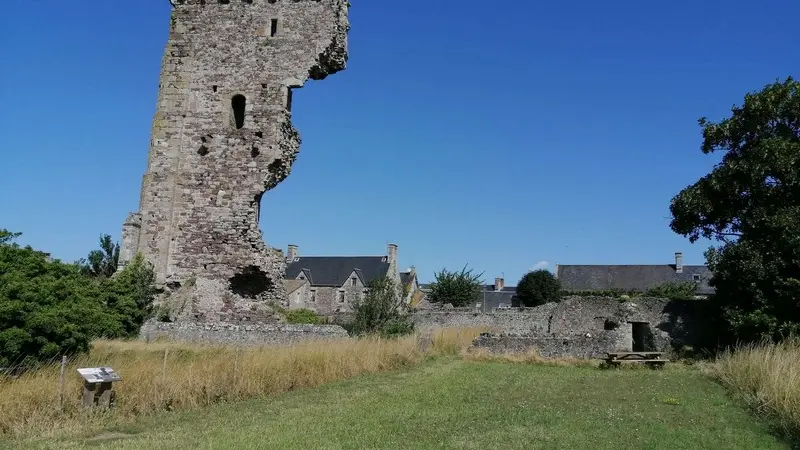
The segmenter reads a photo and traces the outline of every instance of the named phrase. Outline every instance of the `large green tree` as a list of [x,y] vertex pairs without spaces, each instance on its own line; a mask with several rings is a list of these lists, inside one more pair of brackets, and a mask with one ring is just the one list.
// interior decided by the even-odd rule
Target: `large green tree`
[[540,269],[526,273],[517,284],[517,297],[524,306],[529,307],[535,307],[550,302],[558,301],[560,297],[561,286],[559,280],[549,271],[544,269]]
[[430,286],[430,291],[429,298],[431,302],[445,304],[449,303],[456,307],[468,306],[477,302],[483,289],[482,274],[475,274],[466,266],[459,272],[453,272],[443,269],[439,272],[435,273],[435,280]]
[[721,340],[731,343],[735,340],[752,340],[767,337],[777,340],[800,330],[800,84],[790,77],[765,86],[761,91],[746,94],[742,105],[733,107],[731,116],[715,123],[703,117],[698,121],[703,131],[702,153],[722,153],[721,160],[712,171],[674,197],[670,205],[672,230],[694,242],[703,237],[717,242],[706,253],[707,262],[714,274],[709,283],[717,290],[712,302],[716,311]]
[[22,247],[13,241],[21,234],[0,229],[0,367],[23,365],[49,360],[64,354],[73,354],[87,351],[92,340],[99,337],[116,338],[133,336],[150,313],[150,309],[155,293],[152,286],[153,269],[139,256],[113,279],[89,275],[81,264],[69,264],[48,258],[47,254],[28,247]]
[[[118,317],[104,305],[101,299],[104,295],[99,285],[83,275],[77,265],[49,260],[45,253],[17,245],[11,238],[0,244],[0,366],[23,364],[50,359],[62,354],[86,351],[92,338],[103,336],[112,337],[122,336],[124,332]],[[5,231],[6,236],[12,235]]]

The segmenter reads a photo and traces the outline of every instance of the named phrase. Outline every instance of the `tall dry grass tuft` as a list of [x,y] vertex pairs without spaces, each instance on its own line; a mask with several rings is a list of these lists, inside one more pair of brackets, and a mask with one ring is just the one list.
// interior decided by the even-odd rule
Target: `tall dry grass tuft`
[[488,327],[472,327],[468,328],[441,328],[433,331],[432,342],[430,352],[437,355],[459,355],[462,351],[470,346],[474,340],[482,333],[493,331]]
[[795,438],[800,438],[800,340],[794,339],[777,344],[765,343],[742,346],[734,350],[726,352],[719,356],[711,368],[712,374],[737,397],[743,400],[760,415],[767,418],[782,432]]
[[[92,431],[108,425],[124,423],[142,415],[160,411],[197,408],[220,402],[267,396],[300,388],[314,387],[328,382],[366,374],[398,369],[421,362],[425,355],[457,355],[487,328],[451,329],[434,330],[429,336],[432,344],[423,352],[419,348],[420,335],[413,335],[390,340],[377,338],[347,339],[332,341],[314,341],[288,346],[242,347],[192,344],[172,342],[112,341],[96,341],[90,353],[69,361],[65,381],[63,402],[59,408],[58,391],[60,368],[58,364],[44,367],[14,379],[0,377],[0,436],[49,436],[66,433],[72,434]],[[77,367],[111,366],[124,378],[114,386],[117,393],[117,406],[110,412],[86,412],[80,406],[82,383],[76,372]]]
[[462,356],[465,360],[485,362],[503,362],[520,363],[555,366],[586,366],[595,367],[599,366],[599,361],[588,359],[581,359],[564,357],[558,358],[543,358],[535,349],[531,349],[523,353],[510,353],[498,354],[490,352],[485,349],[476,349],[471,351],[462,351]]
[[[57,393],[60,369],[58,365],[47,367],[14,379],[0,380],[0,435],[50,435],[64,432],[77,433],[110,423],[118,423],[137,416],[163,410],[188,409],[225,401],[270,395],[364,374],[396,369],[420,362],[423,356],[418,349],[415,335],[393,340],[373,338],[305,343],[291,346],[246,348],[181,344],[108,341],[96,342],[91,353],[69,362],[64,390],[64,402],[60,409]],[[117,405],[111,413],[87,413],[80,408],[81,381],[75,369],[110,365],[122,375],[122,381],[116,383]]]

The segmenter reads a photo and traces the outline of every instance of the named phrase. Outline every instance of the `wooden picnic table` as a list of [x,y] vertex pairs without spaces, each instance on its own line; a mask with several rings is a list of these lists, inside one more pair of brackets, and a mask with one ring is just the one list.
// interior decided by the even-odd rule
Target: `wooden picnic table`
[[654,367],[661,368],[670,360],[663,358],[664,352],[650,351],[633,351],[631,352],[606,352],[607,356],[604,360],[610,365],[616,367],[623,363],[642,363],[646,364],[650,367]]

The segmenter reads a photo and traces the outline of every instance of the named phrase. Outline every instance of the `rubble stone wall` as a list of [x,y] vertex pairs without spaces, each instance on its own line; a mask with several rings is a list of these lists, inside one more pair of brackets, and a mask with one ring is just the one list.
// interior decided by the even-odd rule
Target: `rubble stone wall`
[[614,351],[618,344],[618,334],[611,331],[604,331],[594,334],[588,333],[584,335],[550,335],[532,336],[485,334],[476,338],[471,349],[481,349],[493,353],[501,354],[526,353],[533,348],[542,358],[561,358],[594,359],[604,357],[606,352]]
[[[515,338],[508,345],[516,346],[521,343],[540,344],[544,352],[549,353],[551,348],[557,348],[560,340],[567,339],[574,343],[564,348],[577,348],[566,353],[580,353],[587,348],[605,348],[609,351],[631,351],[633,346],[635,324],[646,324],[651,344],[656,350],[665,351],[685,345],[693,345],[700,339],[703,329],[706,300],[677,301],[657,298],[636,298],[628,300],[602,297],[576,297],[531,308],[521,308],[483,313],[475,310],[457,309],[440,309],[418,310],[413,313],[413,320],[418,329],[473,327],[485,327],[495,334],[524,336],[528,339]],[[607,335],[614,337],[599,344],[590,344]]]
[[342,327],[334,325],[300,325],[278,324],[261,324],[243,325],[212,323],[192,323],[148,322],[140,329],[140,339],[148,341],[166,338],[176,341],[215,344],[250,345],[282,345],[308,341],[321,340],[348,339],[348,334]]

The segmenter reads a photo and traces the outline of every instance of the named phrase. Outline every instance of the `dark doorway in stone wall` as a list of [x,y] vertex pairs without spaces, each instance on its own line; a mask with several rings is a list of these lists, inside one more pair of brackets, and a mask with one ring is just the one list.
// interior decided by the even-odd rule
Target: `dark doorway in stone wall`
[[248,266],[240,273],[235,275],[229,279],[229,289],[235,294],[245,298],[255,299],[261,294],[273,288],[273,282],[267,274],[257,267],[253,266]]
[[645,351],[655,351],[655,346],[654,337],[649,323],[645,322],[631,322],[632,330],[632,351],[636,352]]

